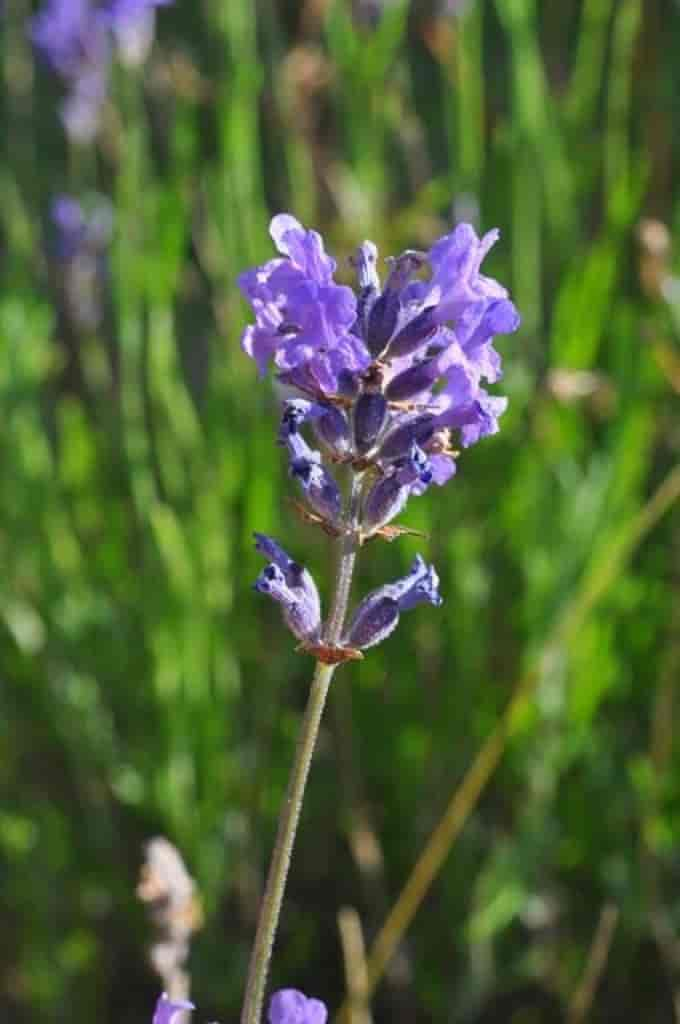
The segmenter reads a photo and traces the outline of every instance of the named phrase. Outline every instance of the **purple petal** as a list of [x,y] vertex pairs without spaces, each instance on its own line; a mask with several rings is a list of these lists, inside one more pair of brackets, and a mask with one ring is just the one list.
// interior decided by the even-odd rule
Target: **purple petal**
[[154,1013],[152,1020],[152,1024],[172,1024],[174,1018],[176,1014],[182,1011],[191,1011],[195,1009],[194,1005],[190,1002],[182,1000],[176,1001],[171,1000],[164,992],[157,1001]]
[[293,989],[283,989],[273,994],[269,1003],[268,1016],[269,1024],[326,1024],[327,1016],[327,1009],[321,1000],[306,997],[303,993]]
[[329,284],[336,267],[335,261],[326,254],[321,236],[317,232],[305,229],[295,218],[288,214],[279,214],[272,219],[270,226],[270,234],[279,251],[290,258],[293,264],[305,274],[320,284]]

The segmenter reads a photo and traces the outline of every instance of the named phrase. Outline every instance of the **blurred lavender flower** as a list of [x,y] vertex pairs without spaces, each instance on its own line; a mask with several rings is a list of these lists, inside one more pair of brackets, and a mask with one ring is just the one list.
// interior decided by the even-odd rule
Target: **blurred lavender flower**
[[99,4],[94,0],[46,0],[44,8],[29,22],[29,34],[37,52],[64,83],[67,93],[61,107],[61,114],[67,133],[74,141],[87,142],[93,139],[98,130],[102,106],[107,93],[113,38],[123,62],[132,65],[141,64],[146,57],[153,40],[155,7],[173,2],[173,0],[105,0]]
[[122,62],[130,66],[140,66],[147,57],[153,42],[155,25],[155,8],[162,6],[167,6],[175,0],[108,0],[103,7],[104,15],[114,34]]
[[45,7],[30,21],[30,36],[37,51],[54,72],[60,76],[66,85],[67,95],[61,107],[61,113],[68,135],[77,141],[86,142],[93,138],[98,126],[100,108],[106,94],[110,53],[110,46],[105,23],[100,11],[88,0],[47,0]]
[[273,994],[269,1003],[268,1016],[269,1024],[326,1024],[327,1016],[327,1009],[324,1003],[317,999],[307,997],[300,991],[293,989],[283,989]]
[[77,331],[95,330],[102,319],[107,275],[106,254],[113,230],[113,208],[109,201],[99,196],[92,201],[87,212],[79,201],[67,195],[59,195],[54,199],[50,211],[52,234],[50,249],[51,261],[60,307],[67,320]]
[[191,935],[202,925],[202,914],[194,881],[188,872],[179,851],[163,836],[150,840],[146,845],[144,861],[137,890],[138,899],[150,906],[152,921],[156,931],[155,939],[150,948],[150,961],[163,982],[165,990],[175,999],[187,997],[189,990],[189,980],[186,970]]
[[190,1002],[183,1000],[176,1001],[169,998],[164,992],[159,998],[157,1002],[152,1020],[152,1024],[177,1024],[175,1019],[178,1014],[184,1015],[185,1011],[191,1011],[195,1009],[194,1005]]
[[[455,475],[457,452],[496,432],[507,399],[490,394],[485,386],[501,379],[501,359],[493,344],[496,335],[515,332],[520,318],[504,286],[481,273],[481,263],[499,236],[494,230],[479,238],[471,224],[460,224],[424,252],[409,250],[389,260],[386,280],[380,283],[375,244],[365,241],[352,260],[358,279],[358,293],[334,282],[335,262],[327,255],[321,237],[284,213],[273,218],[270,232],[282,256],[243,274],[238,283],[254,309],[255,322],[243,332],[242,347],[256,362],[261,373],[273,362],[279,381],[299,396],[286,399],[278,440],[289,450],[291,475],[299,481],[312,513],[332,536],[354,533],[360,543],[377,534],[391,537],[404,528],[388,527],[413,495],[422,495],[432,483],[441,486]],[[374,592],[359,606],[344,642],[358,650],[378,643],[395,628],[401,611],[423,601],[440,604],[436,574],[419,557],[407,579]],[[310,619],[285,575],[285,567],[274,560],[255,585],[281,602],[295,636],[325,642],[316,599]],[[321,441],[328,459],[350,465],[358,488],[354,505],[343,515],[341,492],[320,451],[310,448],[301,431],[311,428]]]

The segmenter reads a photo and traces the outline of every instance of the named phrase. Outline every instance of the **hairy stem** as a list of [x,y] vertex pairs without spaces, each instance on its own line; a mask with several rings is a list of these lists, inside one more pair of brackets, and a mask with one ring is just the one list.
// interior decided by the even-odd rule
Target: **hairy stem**
[[[241,1024],[260,1024],[269,965],[278,923],[308,776],[330,683],[336,667],[317,662],[294,759],[285,799],[280,813],[278,829],[250,961],[241,1020]],[[357,550],[356,522],[361,486],[360,476],[353,476],[349,507],[349,529],[340,539],[340,549],[334,596],[325,641],[333,646],[339,643],[346,613]]]
[[243,1024],[259,1024],[269,965],[289,868],[294,840],[300,816],[304,793],[320,723],[334,667],[317,662],[286,795],[280,815],[277,835],[251,957],[241,1020]]

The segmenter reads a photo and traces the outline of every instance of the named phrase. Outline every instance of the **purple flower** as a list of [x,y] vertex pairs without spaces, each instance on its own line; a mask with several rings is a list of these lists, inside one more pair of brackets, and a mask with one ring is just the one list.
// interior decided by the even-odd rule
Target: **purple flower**
[[377,645],[389,636],[397,626],[401,612],[411,609],[422,603],[429,603],[435,606],[441,605],[442,599],[438,591],[439,579],[433,566],[428,566],[420,555],[417,555],[408,575],[390,584],[385,585],[369,594],[358,606],[345,636],[345,642],[350,646],[361,650]]
[[157,1002],[152,1020],[152,1024],[172,1024],[176,1014],[182,1011],[191,1011],[195,1009],[194,1005],[190,1002],[182,1000],[171,1000],[164,992],[159,998]]
[[292,560],[284,550],[271,537],[255,532],[256,550],[271,560],[255,582],[255,589],[270,596],[282,606],[282,613],[287,626],[299,640],[313,642],[318,638],[320,630],[320,598],[314,581],[307,569]]
[[326,1006],[318,999],[306,997],[302,992],[294,989],[283,989],[273,994],[269,1003],[268,1016],[269,1024],[326,1024],[327,1016]]
[[338,375],[343,370],[358,371],[365,368],[369,361],[363,344],[350,332],[356,318],[356,301],[351,289],[334,283],[333,276],[336,264],[325,252],[321,237],[315,231],[307,231],[292,217],[282,214],[272,220],[270,232],[282,256],[241,275],[238,282],[243,293],[251,301],[257,322],[245,330],[242,341],[244,350],[255,359],[262,374],[271,359],[280,371],[298,371],[298,382],[304,381],[309,385],[301,390],[328,393],[338,390]]

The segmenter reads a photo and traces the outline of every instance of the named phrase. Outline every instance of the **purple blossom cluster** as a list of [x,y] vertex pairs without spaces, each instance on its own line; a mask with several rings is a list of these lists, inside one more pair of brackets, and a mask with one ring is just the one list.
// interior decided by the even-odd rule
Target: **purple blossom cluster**
[[101,108],[106,97],[110,65],[115,44],[123,61],[130,64],[139,64],[145,59],[153,39],[155,8],[173,2],[171,0],[46,0],[44,7],[30,22],[30,35],[36,50],[46,63],[63,81],[66,89],[66,97],[62,104],[61,113],[67,133],[75,141],[85,142],[91,140],[98,130]]
[[[358,284],[357,291],[335,282],[336,263],[326,252],[320,234],[304,228],[289,214],[274,216],[270,230],[280,256],[241,275],[238,285],[253,307],[256,322],[245,329],[241,345],[263,374],[272,363],[285,396],[278,440],[287,451],[291,476],[298,482],[312,518],[337,537],[354,530],[360,544],[376,535],[392,536],[390,524],[413,496],[422,495],[432,485],[442,486],[455,475],[458,452],[495,432],[508,400],[486,390],[501,378],[501,359],[493,344],[495,336],[516,331],[520,318],[505,288],[479,270],[484,258],[499,236],[494,230],[479,238],[470,224],[460,224],[424,252],[409,250],[389,260],[386,278],[380,281],[376,245],[364,241],[353,258]],[[396,627],[400,612],[423,602],[440,604],[436,571],[418,557],[407,576],[370,594],[358,607],[341,643],[360,650],[380,642]],[[324,642],[319,596],[311,576],[270,539],[257,534],[257,549],[270,560],[255,586],[281,604],[288,627],[308,647]],[[349,466],[358,485],[359,502],[346,511],[333,469],[342,464]]]

